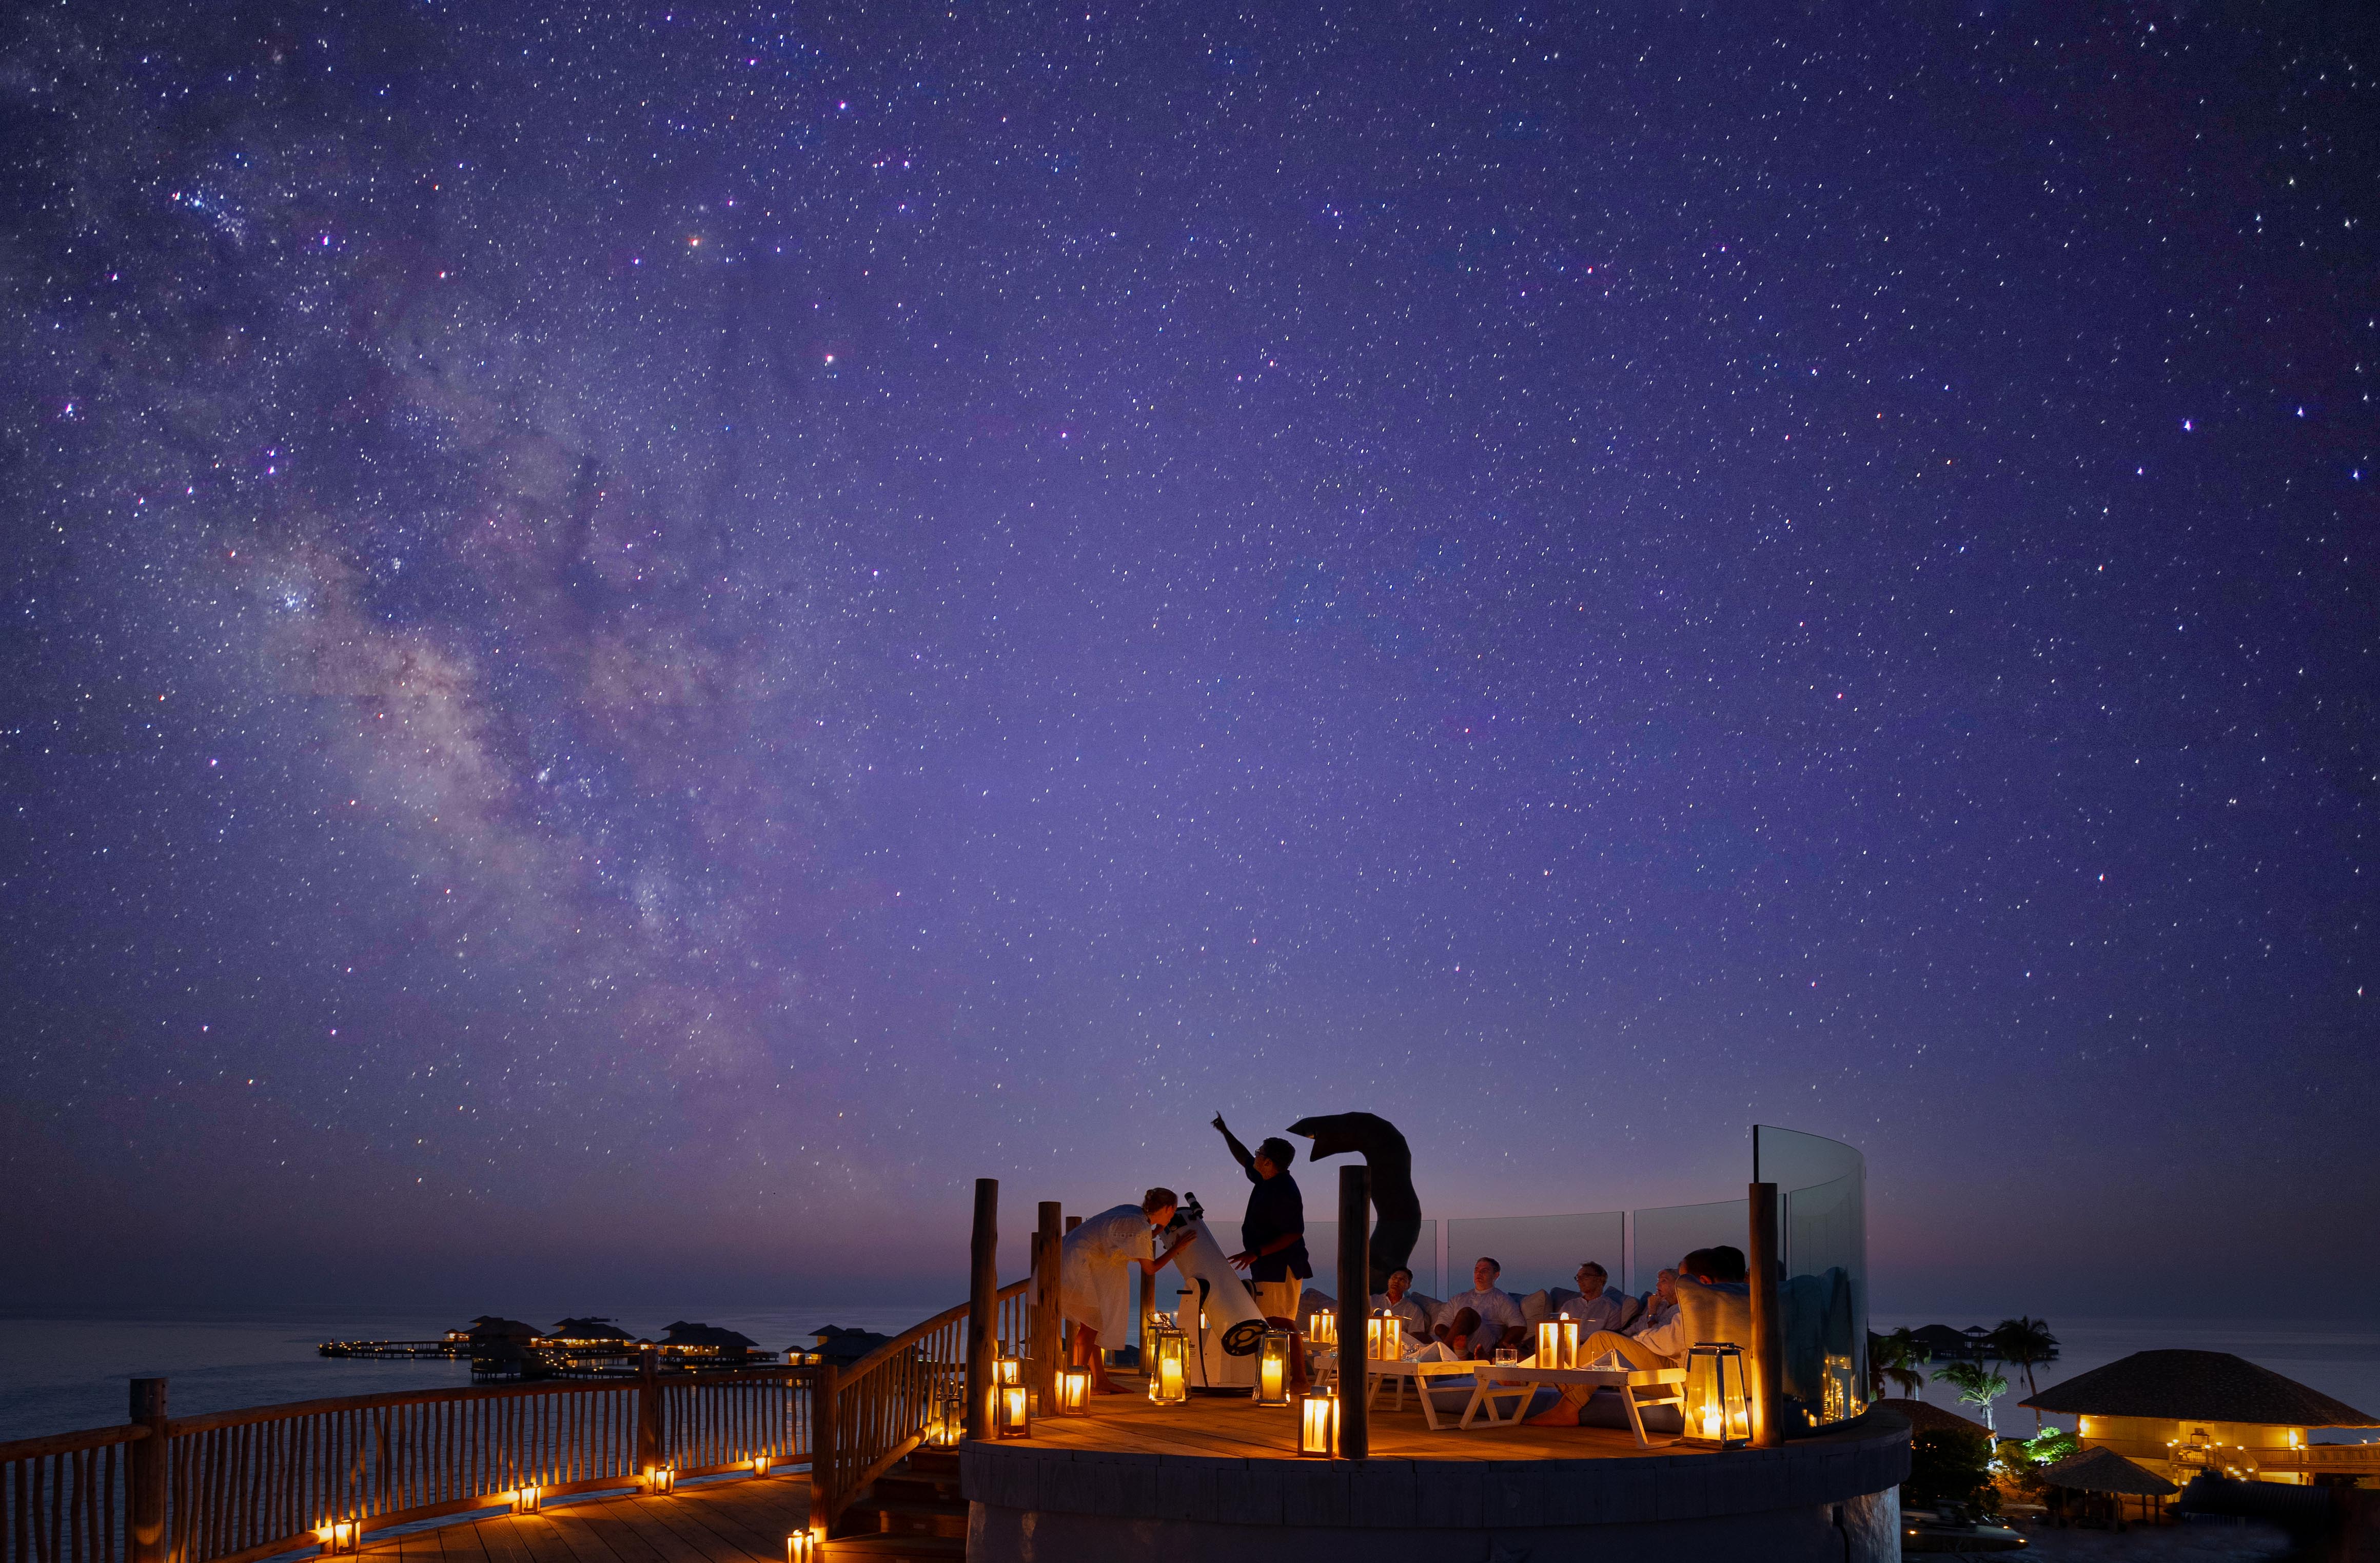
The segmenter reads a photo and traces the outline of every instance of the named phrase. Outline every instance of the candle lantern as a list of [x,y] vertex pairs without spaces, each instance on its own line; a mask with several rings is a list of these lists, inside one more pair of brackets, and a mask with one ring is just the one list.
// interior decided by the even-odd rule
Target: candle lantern
[[1542,1320],[1536,1327],[1536,1342],[1534,1365],[1542,1368],[1568,1369],[1576,1368],[1579,1339],[1577,1321],[1566,1318]]
[[770,1456],[762,1455],[754,1457],[752,1463],[754,1474],[758,1476],[766,1476],[771,1467]]
[[1148,1333],[1150,1354],[1149,1391],[1152,1401],[1165,1405],[1186,1404],[1186,1338],[1177,1327],[1170,1324],[1158,1324]]
[[1723,1448],[1741,1448],[1749,1442],[1751,1433],[1744,1364],[1741,1350],[1730,1342],[1699,1342],[1687,1352],[1684,1417],[1688,1439]]
[[1310,1315],[1306,1339],[1315,1347],[1324,1349],[1335,1349],[1338,1344],[1337,1318],[1334,1313],[1318,1311]]
[[1088,1368],[1066,1368],[1059,1371],[1056,1383],[1057,1399],[1057,1415],[1087,1415],[1091,1377]]
[[1260,1406],[1283,1407],[1289,1404],[1288,1387],[1292,1338],[1287,1331],[1269,1329],[1260,1337],[1257,1364],[1257,1383],[1253,1403]]
[[541,1487],[526,1485],[515,1491],[514,1506],[516,1514],[531,1514],[540,1512],[541,1505]]
[[1370,1360],[1393,1361],[1402,1357],[1402,1322],[1397,1315],[1384,1311],[1367,1316],[1366,1323],[1366,1357]]
[[1011,1355],[1002,1355],[997,1358],[995,1382],[1002,1387],[1022,1383],[1022,1363],[1018,1357]]
[[359,1520],[334,1521],[315,1532],[322,1550],[325,1555],[343,1555],[353,1554],[358,1551],[361,1527]]
[[1026,1386],[1020,1384],[1004,1384],[998,1387],[995,1398],[996,1423],[995,1435],[998,1439],[1026,1438],[1030,1436],[1031,1401]]
[[953,1389],[942,1394],[928,1415],[924,1434],[928,1446],[938,1448],[956,1448],[965,1439],[965,1404],[964,1397]]
[[1332,1459],[1337,1457],[1339,1439],[1339,1403],[1334,1390],[1326,1389],[1308,1396],[1300,1402],[1299,1456],[1310,1458]]
[[666,1496],[674,1490],[674,1468],[664,1465],[650,1467],[646,1472],[648,1491],[654,1496]]
[[816,1534],[808,1530],[789,1534],[787,1545],[787,1563],[818,1563],[818,1544]]

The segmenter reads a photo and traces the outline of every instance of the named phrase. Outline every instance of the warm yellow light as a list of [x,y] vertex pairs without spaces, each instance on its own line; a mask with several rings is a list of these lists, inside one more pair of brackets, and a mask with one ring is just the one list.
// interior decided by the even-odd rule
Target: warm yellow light
[[1269,1329],[1260,1338],[1258,1354],[1258,1382],[1254,1399],[1257,1405],[1282,1408],[1288,1404],[1287,1391],[1293,1339],[1287,1331]]
[[532,1485],[524,1485],[512,1495],[516,1512],[524,1514],[539,1512],[541,1506],[541,1488]]
[[1021,1382],[1021,1360],[1013,1356],[1002,1356],[997,1359],[996,1383],[1004,1386],[1014,1385]]
[[1058,1413],[1062,1415],[1079,1415],[1087,1413],[1091,1375],[1087,1368],[1066,1368],[1060,1371],[1057,1376]]
[[1402,1356],[1402,1321],[1397,1315],[1384,1312],[1367,1317],[1366,1321],[1366,1355],[1368,1360],[1393,1361]]
[[1324,1312],[1317,1312],[1309,1316],[1308,1339],[1316,1347],[1335,1348],[1338,1343],[1337,1321],[1335,1315]]
[[771,1465],[770,1458],[766,1455],[755,1456],[752,1462],[755,1476],[765,1476],[769,1472]]
[[1301,1402],[1299,1454],[1303,1457],[1330,1459],[1337,1456],[1339,1424],[1337,1398],[1334,1391],[1326,1389],[1317,1394],[1312,1394]]
[[646,1474],[649,1492],[657,1496],[669,1494],[674,1490],[674,1469],[664,1465],[648,1468]]
[[999,1415],[995,1433],[998,1439],[1025,1438],[1030,1436],[1030,1400],[1026,1385],[1005,1384],[998,1387],[996,1406]]
[[1182,1399],[1185,1392],[1184,1382],[1184,1363],[1177,1355],[1160,1358],[1160,1399],[1171,1401]]
[[789,1533],[787,1545],[787,1563],[816,1563],[818,1553],[817,1538],[812,1532],[805,1531]]

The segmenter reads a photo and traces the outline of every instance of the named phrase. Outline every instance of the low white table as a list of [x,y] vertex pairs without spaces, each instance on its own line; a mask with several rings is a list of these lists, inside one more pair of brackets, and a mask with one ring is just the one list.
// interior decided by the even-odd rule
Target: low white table
[[1468,1361],[1423,1361],[1366,1359],[1366,1407],[1374,1403],[1383,1381],[1394,1384],[1394,1400],[1389,1410],[1402,1410],[1406,1384],[1414,1384],[1427,1424],[1434,1432],[1442,1428],[1429,1391],[1430,1380],[1475,1377],[1475,1387],[1461,1426],[1467,1427],[1471,1414],[1482,1397],[1476,1375],[1490,1364]]
[[[1477,1387],[1459,1425],[1467,1430],[1483,1411],[1487,1425],[1510,1425],[1518,1420],[1537,1385],[1581,1386],[1615,1388],[1622,1399],[1637,1443],[1644,1448],[1653,1448],[1641,1416],[1642,1407],[1675,1404],[1683,1417],[1685,1369],[1676,1367],[1646,1370],[1538,1368],[1528,1364],[1475,1363]],[[1508,1414],[1499,1417],[1493,1400],[1495,1394],[1519,1392],[1521,1402]],[[1654,1389],[1655,1393],[1640,1398],[1640,1389]]]

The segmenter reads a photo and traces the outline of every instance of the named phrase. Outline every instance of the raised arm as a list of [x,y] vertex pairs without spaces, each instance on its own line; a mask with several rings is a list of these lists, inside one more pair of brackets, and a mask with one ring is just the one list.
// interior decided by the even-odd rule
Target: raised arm
[[1261,1181],[1254,1166],[1252,1155],[1229,1129],[1220,1111],[1212,1121],[1212,1125],[1222,1134],[1232,1156],[1252,1181]]

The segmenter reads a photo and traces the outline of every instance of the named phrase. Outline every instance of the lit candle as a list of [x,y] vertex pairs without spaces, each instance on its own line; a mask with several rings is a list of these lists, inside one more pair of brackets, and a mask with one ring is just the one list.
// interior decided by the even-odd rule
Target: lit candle
[[1719,1436],[1720,1414],[1717,1407],[1706,1405],[1702,1412],[1702,1435],[1705,1438],[1716,1440]]
[[1277,1400],[1282,1396],[1285,1387],[1284,1378],[1286,1363],[1282,1358],[1269,1356],[1262,1360],[1260,1366],[1260,1393],[1266,1400]]
[[1179,1357],[1168,1355],[1159,1359],[1161,1382],[1160,1399],[1178,1399],[1184,1398],[1183,1363]]

